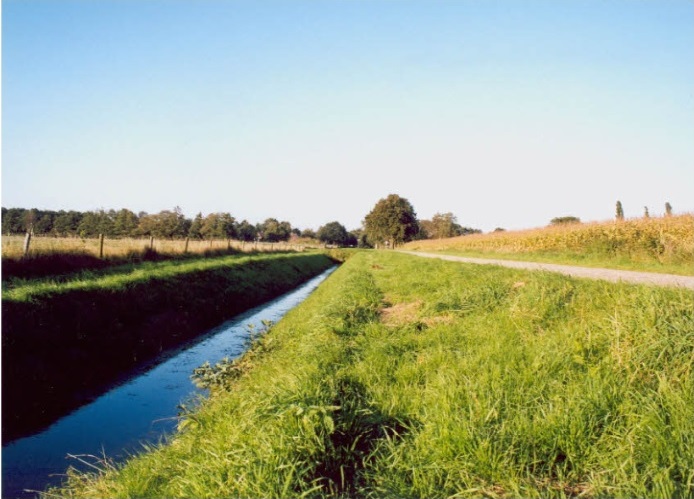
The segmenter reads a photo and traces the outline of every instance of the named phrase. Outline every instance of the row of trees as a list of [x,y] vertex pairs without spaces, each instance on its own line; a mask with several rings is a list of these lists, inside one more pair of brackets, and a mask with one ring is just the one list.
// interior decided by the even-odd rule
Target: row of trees
[[[624,213],[621,201],[618,200],[616,203],[615,218],[616,220],[620,221],[624,220]],[[665,216],[672,216],[673,213],[671,204],[667,201],[665,204]],[[644,205],[644,218],[649,218],[650,216],[648,207]]]
[[144,212],[136,213],[130,210],[62,211],[15,208],[2,208],[2,234],[22,234],[32,229],[34,234],[64,237],[95,237],[101,234],[109,238],[151,236],[168,239],[182,238],[201,239],[230,239],[272,242],[288,241],[292,236],[314,239],[329,245],[366,247],[381,246],[394,247],[404,242],[416,239],[444,238],[482,232],[477,230],[461,226],[452,213],[438,213],[429,220],[418,220],[414,209],[408,200],[392,193],[378,202],[364,220],[362,229],[349,231],[337,220],[321,226],[316,232],[310,229],[302,231],[292,227],[289,222],[270,218],[259,224],[252,224],[246,220],[238,222],[230,213],[212,213],[204,216],[200,212],[192,219],[186,218],[179,207],[154,214]]
[[150,236],[169,239],[189,237],[193,239],[236,239],[246,241],[259,240],[269,242],[288,241],[293,234],[299,235],[301,231],[292,228],[289,222],[269,218],[262,223],[253,225],[246,220],[240,222],[228,213],[211,213],[204,217],[200,212],[192,220],[185,217],[179,207],[172,210],[164,210],[156,214],[141,212],[137,214],[127,209],[115,210],[101,210],[85,212],[71,211],[57,211],[16,208],[2,208],[2,234],[22,234],[31,229],[36,235],[48,235],[66,237],[94,237],[102,234],[107,237],[137,237]]
[[395,194],[391,194],[378,202],[364,220],[364,234],[367,241],[376,246],[380,245],[393,248],[405,242],[418,239],[446,238],[477,233],[481,233],[480,230],[462,226],[457,222],[457,218],[451,213],[436,213],[431,220],[418,220],[415,210],[408,200]]

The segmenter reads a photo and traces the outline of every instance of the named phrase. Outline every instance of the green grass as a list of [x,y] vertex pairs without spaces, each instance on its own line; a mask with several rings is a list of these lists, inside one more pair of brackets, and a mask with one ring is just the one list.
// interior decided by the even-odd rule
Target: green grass
[[131,370],[144,367],[164,352],[177,348],[232,316],[289,291],[335,263],[325,255],[317,252],[233,256],[152,262],[107,269],[97,272],[83,271],[60,280],[43,279],[13,280],[11,286],[4,287],[2,297],[2,320],[3,378],[14,382],[3,384],[3,439],[12,439],[37,429],[90,399]]
[[599,268],[605,268],[646,272],[651,272],[689,276],[694,275],[694,257],[687,263],[673,263],[667,262],[663,263],[649,259],[640,260],[630,256],[611,256],[594,253],[577,253],[567,251],[563,252],[555,251],[513,253],[497,251],[451,250],[436,251],[448,255],[496,259],[560,264]]
[[72,497],[273,497],[357,496],[372,497],[694,497],[694,295],[691,291],[583,280],[553,274],[431,260],[395,253],[361,251],[344,264],[305,303],[288,314],[238,362],[238,374],[197,411],[182,416],[179,432],[167,442],[119,466],[103,463],[104,473],[94,475],[71,472],[66,489],[49,491]]
[[3,285],[2,299],[13,301],[31,301],[47,294],[57,294],[68,293],[79,290],[84,291],[109,289],[117,290],[151,280],[164,279],[196,272],[227,268],[236,265],[243,265],[249,262],[258,261],[268,261],[286,258],[287,254],[275,253],[277,254],[257,254],[253,255],[237,254],[213,258],[199,257],[195,259],[181,260],[169,260],[157,262],[145,262],[134,264],[127,264],[99,270],[82,270],[69,274],[56,277],[46,277],[30,279],[10,278]]

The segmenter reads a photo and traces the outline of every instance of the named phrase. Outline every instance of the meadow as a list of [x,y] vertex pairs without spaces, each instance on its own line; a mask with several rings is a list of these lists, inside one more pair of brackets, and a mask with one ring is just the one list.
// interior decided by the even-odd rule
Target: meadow
[[[183,239],[165,239],[155,238],[150,246],[150,238],[132,238],[104,239],[104,258],[124,256],[140,252],[146,249],[152,249],[161,254],[180,254],[186,252],[194,254],[202,254],[208,251],[222,250],[231,248],[244,251],[259,250],[278,250],[303,249],[307,244],[296,244],[281,242],[276,243],[262,242],[247,242],[234,240],[216,239],[201,240],[195,239],[187,241]],[[100,251],[100,242],[98,238],[35,236],[31,238],[30,249],[30,255],[44,255],[56,253],[84,253],[99,257]],[[19,258],[23,256],[25,236],[17,235],[2,236],[2,255],[6,258]]]
[[685,214],[676,216],[643,218],[616,221],[559,225],[520,231],[507,231],[484,234],[476,234],[447,239],[414,241],[404,245],[404,249],[419,251],[442,252],[447,254],[533,261],[670,273],[684,275],[694,275],[694,214]]
[[3,280],[16,277],[21,278],[33,278],[69,274],[83,270],[96,270],[126,264],[139,264],[145,262],[169,260],[188,260],[203,257],[217,257],[240,253],[255,253],[299,251],[321,247],[316,241],[300,240],[290,243],[249,242],[221,239],[197,240],[134,238],[105,239],[102,246],[99,238],[59,237],[35,236],[31,238],[28,254],[24,256],[24,246],[25,236],[10,236],[2,236],[2,268]]
[[122,465],[106,461],[94,462],[102,471],[87,474],[70,471],[65,488],[47,492],[67,497],[601,497],[694,497],[694,295],[693,291],[582,280],[556,274],[431,260],[398,253],[361,251],[355,254],[302,304],[255,341],[248,352],[238,360],[196,370],[195,379],[213,392],[198,410],[181,413],[178,433]]

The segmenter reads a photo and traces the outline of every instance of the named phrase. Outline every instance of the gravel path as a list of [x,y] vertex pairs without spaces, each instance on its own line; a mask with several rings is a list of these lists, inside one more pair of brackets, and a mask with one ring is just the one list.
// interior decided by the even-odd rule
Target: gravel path
[[560,273],[576,277],[606,280],[615,282],[619,281],[660,286],[670,286],[694,289],[694,276],[681,276],[677,275],[598,268],[593,268],[554,264],[479,258],[475,258],[409,251],[401,252],[423,257],[437,258],[445,260],[479,264],[490,264],[522,269],[541,270]]

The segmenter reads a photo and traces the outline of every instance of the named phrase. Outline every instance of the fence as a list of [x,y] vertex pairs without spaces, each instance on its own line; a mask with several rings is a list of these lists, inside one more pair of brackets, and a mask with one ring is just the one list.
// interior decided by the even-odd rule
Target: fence
[[255,241],[249,242],[234,240],[199,240],[195,239],[175,240],[160,239],[152,237],[112,239],[106,238],[102,235],[97,238],[62,237],[38,236],[28,233],[24,236],[15,235],[2,236],[2,258],[19,258],[32,255],[76,252],[87,253],[102,258],[121,256],[150,249],[163,254],[200,253],[211,250],[235,249],[241,251],[303,251],[310,248],[318,248],[318,245],[294,244],[290,242],[279,242],[275,243]]

